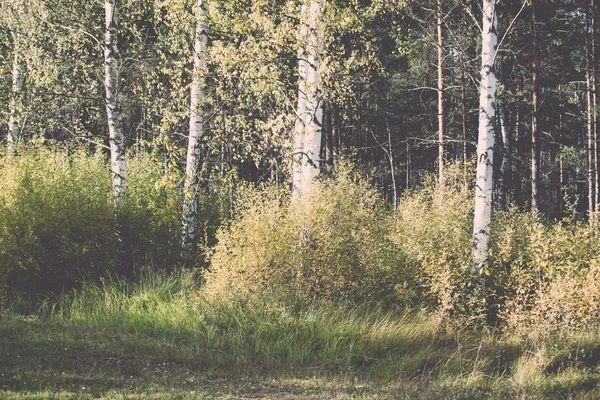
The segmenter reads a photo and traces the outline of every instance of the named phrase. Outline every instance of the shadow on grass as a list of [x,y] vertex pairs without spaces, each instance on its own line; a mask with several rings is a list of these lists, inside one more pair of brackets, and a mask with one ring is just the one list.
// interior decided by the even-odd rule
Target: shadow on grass
[[9,399],[34,398],[107,398],[157,399],[170,398],[401,398],[422,399],[541,398],[595,398],[598,376],[593,365],[583,365],[563,355],[561,366],[547,362],[544,371],[537,371],[530,377],[517,383],[515,379],[517,366],[527,365],[520,361],[527,352],[523,344],[508,341],[503,343],[486,338],[475,340],[437,336],[429,332],[414,334],[405,340],[398,338],[390,348],[377,348],[371,359],[361,354],[344,361],[334,360],[317,364],[296,366],[269,359],[270,355],[253,352],[233,354],[224,349],[200,347],[196,344],[145,335],[120,332],[109,327],[105,329],[50,320],[5,317],[0,322],[0,397]]

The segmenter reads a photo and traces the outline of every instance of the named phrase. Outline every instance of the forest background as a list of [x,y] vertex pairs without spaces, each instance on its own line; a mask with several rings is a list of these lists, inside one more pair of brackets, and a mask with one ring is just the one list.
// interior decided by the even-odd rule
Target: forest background
[[[500,363],[515,376],[530,368],[535,379],[574,370],[579,354],[546,355],[548,335],[588,332],[600,321],[600,263],[596,221],[600,205],[597,113],[598,1],[434,1],[132,0],[83,1],[2,0],[0,12],[0,135],[6,143],[0,159],[0,296],[5,315],[29,314],[76,321],[78,311],[105,307],[89,293],[112,289],[134,300],[137,283],[156,279],[183,297],[198,314],[234,305],[259,309],[266,301],[282,313],[324,307],[365,307],[383,319],[420,309],[435,335],[463,332],[518,333],[524,350],[533,343],[537,349]],[[596,340],[581,358],[589,357],[581,387],[595,386]],[[141,305],[159,315],[161,299]],[[363,357],[389,361],[387,349]],[[87,292],[91,300],[87,307],[76,302]],[[466,362],[473,376],[479,357]],[[492,376],[502,369],[491,361]],[[477,381],[486,390],[496,383]]]

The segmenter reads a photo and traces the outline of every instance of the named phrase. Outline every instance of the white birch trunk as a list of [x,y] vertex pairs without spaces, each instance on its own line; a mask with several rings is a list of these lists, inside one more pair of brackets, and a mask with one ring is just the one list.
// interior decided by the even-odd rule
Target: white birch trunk
[[124,140],[119,118],[118,97],[118,92],[117,29],[115,20],[116,8],[115,0],[105,0],[105,38],[104,49],[106,104],[108,126],[109,132],[111,155],[111,164],[113,191],[118,204],[124,199],[126,186],[126,172]]
[[303,173],[305,161],[304,150],[306,119],[306,104],[307,100],[306,85],[306,81],[308,66],[306,50],[308,39],[308,21],[309,1],[304,1],[301,10],[297,57],[298,55],[298,91],[297,118],[295,124],[293,158],[293,181],[292,190],[295,197],[303,190]]
[[483,0],[482,59],[479,119],[479,127],[477,153],[477,174],[475,192],[475,204],[473,238],[472,258],[474,265],[481,266],[487,263],[488,259],[492,205],[493,179],[493,161],[494,131],[496,80],[494,69],[494,63],[497,47],[495,0]]
[[201,153],[201,139],[204,134],[204,117],[201,106],[204,101],[205,71],[205,63],[208,40],[208,28],[206,20],[207,13],[204,0],[196,0],[196,27],[194,47],[193,70],[191,91],[189,133],[186,166],[186,176],[184,188],[182,247],[186,256],[191,255],[197,239],[198,209],[198,197],[200,181],[199,172]]
[[307,190],[318,174],[320,169],[320,158],[323,112],[322,89],[320,65],[323,48],[322,39],[322,28],[321,17],[323,10],[321,0],[313,0],[304,2],[302,9],[302,19],[300,30],[299,67],[299,87],[298,110],[294,142],[295,149],[294,158],[293,191],[294,197]]
[[8,135],[7,139],[9,155],[16,156],[17,152],[17,145],[20,139],[22,126],[22,116],[23,106],[22,97],[24,78],[23,66],[19,56],[19,47],[17,35],[15,33],[14,38],[14,56],[12,66],[12,84],[10,106],[10,113],[8,127]]

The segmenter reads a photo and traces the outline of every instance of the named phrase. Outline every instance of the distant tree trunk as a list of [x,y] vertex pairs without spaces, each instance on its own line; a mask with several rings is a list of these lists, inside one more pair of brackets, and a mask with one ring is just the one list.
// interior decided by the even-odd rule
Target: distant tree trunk
[[296,124],[294,143],[295,150],[294,157],[293,192],[296,197],[310,186],[319,172],[322,134],[322,128],[323,112],[321,74],[319,68],[323,49],[321,19],[323,5],[320,0],[306,0],[302,6],[302,10],[300,30],[300,46],[298,51],[299,65],[299,79],[298,118]]
[[521,149],[521,128],[520,130],[521,119],[520,106],[517,104],[515,108],[514,127],[514,149],[516,156],[513,163],[513,177],[512,179],[514,192],[513,199],[518,205],[522,200],[522,183],[523,173],[522,169],[523,165],[522,161],[523,159],[523,152]]
[[596,108],[598,103],[597,100],[597,81],[596,64],[598,60],[597,47],[597,3],[598,0],[591,0],[591,30],[590,34],[591,44],[591,79],[593,122],[593,142],[594,164],[593,168],[594,172],[595,187],[594,210],[597,214],[599,210],[600,204],[600,179],[598,164],[598,121]]
[[588,207],[589,223],[591,227],[595,225],[594,211],[595,207],[594,201],[595,197],[594,188],[595,190],[594,167],[594,158],[593,151],[594,145],[593,141],[594,129],[594,123],[593,110],[594,106],[593,101],[592,88],[591,65],[590,42],[588,38],[586,42],[586,56],[587,60],[586,81],[587,119],[587,156],[588,166],[587,170],[588,198]]
[[202,107],[204,100],[205,68],[208,38],[208,28],[206,20],[207,13],[204,0],[196,0],[196,25],[193,60],[193,69],[191,89],[189,132],[186,166],[186,177],[184,185],[183,220],[182,246],[185,260],[189,262],[194,254],[195,245],[197,241],[198,209],[198,198],[200,187],[200,182],[201,140],[204,134],[204,118]]
[[502,159],[499,180],[499,203],[501,207],[506,209],[509,204],[509,198],[508,194],[509,190],[510,170],[510,165],[511,151],[509,130],[507,118],[507,112],[500,103],[498,106],[498,118],[501,131],[502,145]]
[[409,190],[411,186],[410,185],[410,181],[411,169],[410,171],[411,165],[411,157],[409,141],[407,138],[406,145],[406,152],[407,156],[406,167],[406,190]]
[[531,178],[532,182],[531,191],[531,210],[536,210],[539,206],[539,180],[541,175],[540,170],[540,133],[538,124],[539,104],[539,87],[537,75],[538,71],[538,54],[539,50],[537,26],[537,20],[536,16],[537,10],[536,0],[532,0],[532,50],[533,54],[532,59],[532,82],[533,86],[532,103],[533,110],[532,115],[532,130],[531,169]]
[[444,116],[445,112],[444,103],[444,96],[445,92],[443,62],[444,55],[443,46],[443,29],[442,25],[443,21],[443,0],[438,0],[437,5],[437,34],[438,56],[438,126],[438,181],[442,184],[444,176],[444,139],[445,131]]
[[465,91],[466,83],[465,70],[465,66],[463,60],[463,56],[462,51],[460,56],[461,60],[461,104],[462,122],[462,138],[463,142],[462,149],[463,173],[464,177],[464,184],[467,185],[467,163],[468,159],[467,148],[467,126],[466,103],[466,96]]
[[8,145],[8,151],[13,157],[17,155],[17,145],[20,139],[22,127],[22,121],[23,103],[22,99],[24,80],[24,67],[20,59],[20,40],[17,33],[13,33],[14,53],[12,67],[12,84],[10,104],[10,113],[8,127],[8,135],[7,139]]
[[116,8],[116,0],[105,0],[105,39],[104,48],[106,103],[107,117],[109,133],[111,154],[111,164],[113,191],[118,204],[124,199],[126,187],[126,174],[124,141],[123,134],[121,130],[118,101],[118,71],[117,28],[115,20]]
[[396,179],[396,172],[394,160],[394,156],[391,138],[391,128],[388,120],[386,117],[386,126],[388,137],[387,149],[384,147],[382,147],[388,158],[390,169],[393,193],[393,197],[394,211],[397,207],[398,203],[398,193]]
[[332,136],[332,154],[334,157],[339,154],[340,148],[341,139],[340,132],[341,128],[340,127],[340,113],[339,108],[336,104],[332,104],[332,126],[331,130]]
[[496,27],[497,21],[494,0],[483,0],[482,49],[482,60],[480,93],[479,126],[477,153],[477,175],[475,191],[475,203],[473,237],[472,260],[475,267],[472,273],[476,279],[481,279],[480,268],[488,262],[490,227],[492,209],[494,130],[495,112],[496,78],[494,68],[494,64],[497,48],[497,32]]

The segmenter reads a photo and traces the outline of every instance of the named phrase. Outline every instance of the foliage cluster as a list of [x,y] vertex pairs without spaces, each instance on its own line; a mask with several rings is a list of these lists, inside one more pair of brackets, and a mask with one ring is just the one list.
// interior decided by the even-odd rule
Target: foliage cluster
[[[179,261],[180,249],[181,178],[178,172],[165,167],[145,154],[128,155],[128,185],[126,201],[119,217],[123,220],[122,244],[116,240],[117,218],[106,156],[100,152],[92,153],[79,147],[32,146],[22,151],[18,158],[0,158],[0,287],[4,290],[30,294],[49,292],[55,293],[78,285],[85,280],[94,280],[115,272],[115,266],[124,252],[129,252],[136,270],[146,267],[158,266],[162,269],[173,269]],[[203,194],[201,200],[200,218],[204,229],[205,242],[210,243],[225,207],[218,199],[224,196]]]
[[[298,199],[289,200],[285,192],[269,189],[248,192],[238,204],[238,216],[229,227],[220,231],[217,245],[211,258],[211,270],[207,277],[207,293],[217,296],[224,295],[242,296],[265,291],[275,291],[287,298],[332,300],[357,302],[376,301],[409,303],[413,297],[409,290],[415,287],[413,282],[416,272],[406,262],[402,252],[389,238],[390,220],[382,198],[366,180],[347,168],[340,168],[335,180],[318,183]],[[407,290],[397,291],[398,286]]]
[[[461,325],[482,322],[481,318],[523,333],[548,332],[553,330],[594,325],[600,321],[600,291],[595,284],[600,276],[599,245],[595,232],[586,225],[566,221],[552,222],[514,208],[496,213],[493,222],[489,266],[478,271],[471,263],[472,191],[465,183],[462,166],[456,165],[447,169],[444,185],[437,185],[433,179],[421,188],[404,194],[395,213],[388,209],[370,184],[356,173],[340,168],[334,180],[319,183],[299,201],[289,201],[287,193],[270,189],[250,190],[239,201],[236,217],[230,226],[221,230],[211,260],[211,269],[207,276],[206,294],[215,297],[222,296],[240,298],[265,292],[274,292],[287,299],[316,299],[358,303],[369,301],[435,310],[444,320]],[[485,304],[474,303],[474,275],[485,283]]]

